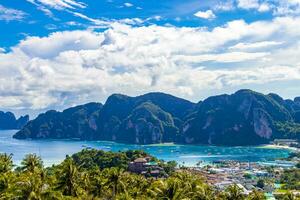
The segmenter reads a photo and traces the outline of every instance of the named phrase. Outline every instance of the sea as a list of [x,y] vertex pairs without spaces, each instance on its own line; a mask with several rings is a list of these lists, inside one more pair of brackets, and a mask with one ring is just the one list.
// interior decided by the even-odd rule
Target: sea
[[14,165],[19,165],[26,154],[34,153],[42,157],[45,166],[49,166],[60,163],[67,155],[71,155],[86,148],[92,148],[116,152],[130,150],[142,150],[162,160],[169,161],[176,161],[178,164],[190,167],[214,162],[214,161],[229,160],[252,162],[269,163],[273,162],[279,158],[286,158],[292,150],[284,149],[265,148],[261,146],[237,147],[220,147],[214,146],[192,145],[163,144],[151,145],[138,145],[124,144],[106,141],[90,141],[68,140],[54,140],[50,139],[38,140],[17,140],[12,137],[18,130],[6,130],[4,131],[0,131],[0,153],[4,153],[13,154]]

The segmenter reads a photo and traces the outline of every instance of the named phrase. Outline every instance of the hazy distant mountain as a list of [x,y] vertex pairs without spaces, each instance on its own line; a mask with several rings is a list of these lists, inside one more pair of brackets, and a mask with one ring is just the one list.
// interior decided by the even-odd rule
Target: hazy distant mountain
[[29,122],[22,130],[17,133],[14,137],[19,139],[30,138],[36,139],[43,138],[75,138],[93,140],[107,140],[127,143],[146,144],[166,142],[171,142],[193,144],[236,145],[251,145],[267,143],[276,138],[300,138],[300,97],[293,100],[285,100],[276,94],[265,95],[249,90],[241,90],[231,95],[222,95],[210,97],[203,101],[196,104],[174,96],[162,93],[151,93],[136,97],[130,97],[125,95],[117,94],[111,95],[103,106],[100,104],[92,103],[68,109],[62,112],[50,111],[40,115],[34,120]]
[[19,118],[17,120],[14,114],[10,112],[6,112],[0,111],[0,130],[20,129],[29,121],[29,117],[28,115],[24,116],[22,116]]

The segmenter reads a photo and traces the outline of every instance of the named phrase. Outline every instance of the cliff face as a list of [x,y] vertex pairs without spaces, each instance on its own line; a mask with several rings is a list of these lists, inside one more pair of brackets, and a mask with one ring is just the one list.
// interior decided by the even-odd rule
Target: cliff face
[[92,139],[96,129],[93,122],[93,118],[92,113],[93,113],[102,108],[102,104],[90,103],[85,105],[75,107],[67,109],[62,112],[58,112],[53,110],[47,112],[39,115],[36,119],[29,122],[27,124],[24,128],[15,134],[14,137],[20,139],[33,138],[31,139],[53,138],[60,139],[73,138],[88,139]]
[[20,129],[29,121],[29,117],[28,115],[24,116],[19,117],[21,118],[16,119],[15,115],[13,113],[9,112],[4,112],[0,111],[0,130]]
[[241,90],[231,95],[222,95],[211,97],[197,104],[167,94],[159,93],[151,93],[136,97],[131,97],[124,95],[116,94],[109,97],[104,105],[93,103],[68,109],[62,112],[50,111],[37,117],[38,118],[30,122],[20,131],[14,136],[17,138],[76,138],[94,140],[107,140],[127,143],[144,144],[167,142],[172,142],[192,144],[234,145],[251,145],[267,143],[276,138],[299,138],[300,132],[300,102],[297,97],[295,100],[285,100],[275,94],[264,95],[250,90]]
[[146,102],[136,107],[126,119],[122,122],[118,131],[116,135],[116,139],[125,142],[129,143],[146,144],[152,143],[171,142],[175,140],[179,130],[175,125],[171,114],[164,111],[159,107],[150,102]]
[[[174,131],[178,129],[182,125],[182,121],[185,115],[192,111],[195,105],[195,104],[183,99],[166,94],[160,93],[151,93],[136,97],[129,97],[124,95],[116,94],[109,97],[102,109],[97,115],[96,124],[97,122],[98,132],[97,139],[118,141],[134,143],[153,143],[169,141],[168,137],[172,137]],[[136,134],[136,138],[132,136]]]
[[188,118],[183,126],[182,133],[186,143],[199,143],[206,144],[229,145],[246,145],[266,143],[274,138],[276,131],[274,127],[274,122],[279,122],[292,121],[293,119],[291,115],[287,109],[279,104],[271,95],[264,95],[248,90],[241,90],[232,95],[222,95],[209,98],[202,103],[191,117]]

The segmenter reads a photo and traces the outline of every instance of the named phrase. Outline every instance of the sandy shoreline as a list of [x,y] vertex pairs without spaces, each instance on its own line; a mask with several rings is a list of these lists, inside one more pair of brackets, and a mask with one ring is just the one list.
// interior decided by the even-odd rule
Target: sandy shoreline
[[293,147],[285,146],[270,144],[266,145],[259,146],[259,148],[263,148],[274,149],[287,149],[293,151],[300,151],[300,149]]

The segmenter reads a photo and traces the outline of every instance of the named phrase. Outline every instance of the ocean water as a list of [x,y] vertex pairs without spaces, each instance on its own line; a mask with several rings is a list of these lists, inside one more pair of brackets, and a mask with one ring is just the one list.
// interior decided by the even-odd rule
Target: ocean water
[[13,130],[7,131],[0,131],[0,152],[12,153],[15,164],[18,165],[27,153],[36,153],[42,157],[45,165],[48,166],[59,163],[64,159],[66,155],[71,155],[87,147],[92,148],[101,149],[107,151],[121,151],[133,149],[143,150],[160,159],[167,161],[176,160],[180,165],[191,166],[195,166],[200,160],[204,163],[221,160],[232,160],[256,162],[272,161],[278,158],[287,157],[290,151],[285,149],[272,149],[256,147],[224,147],[206,146],[184,145],[167,144],[153,145],[132,145],[103,141],[85,141],[63,140],[17,140],[12,138],[13,134],[17,131]]

